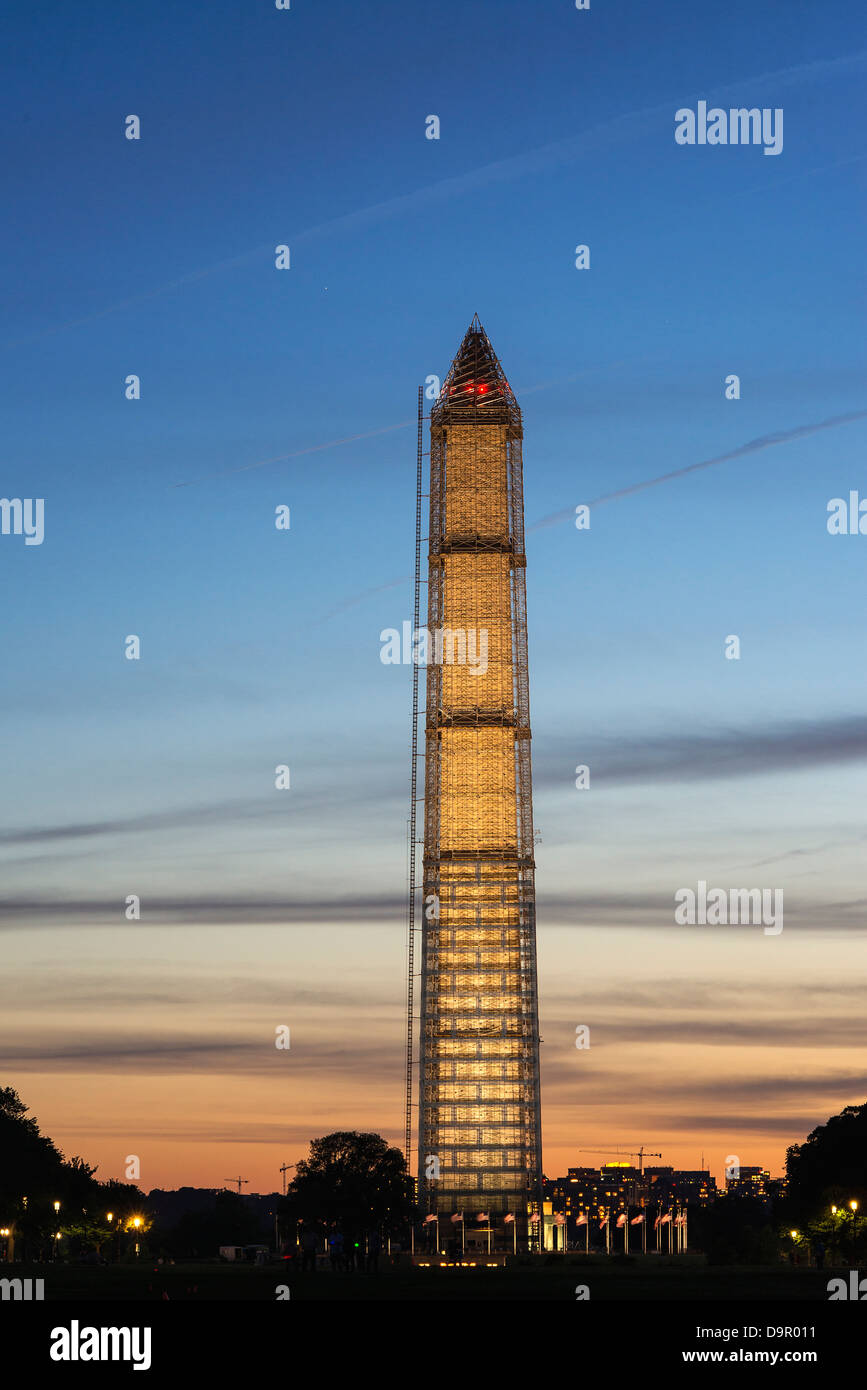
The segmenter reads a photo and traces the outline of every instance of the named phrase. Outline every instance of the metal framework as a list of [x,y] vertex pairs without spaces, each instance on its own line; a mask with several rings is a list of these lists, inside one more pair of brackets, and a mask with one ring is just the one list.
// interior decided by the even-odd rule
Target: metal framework
[[[407,958],[406,1057],[405,1120],[405,1154],[408,1171],[411,1166],[414,1020],[415,948],[417,881],[417,818],[419,679],[419,664],[414,661],[412,667],[411,766],[410,812],[408,830],[408,911]],[[423,428],[423,394],[420,386],[418,392],[414,589],[413,631],[418,631],[420,611],[422,512]]]
[[442,634],[442,656],[427,666],[423,886],[425,909],[421,956],[419,1170],[419,1202],[426,1213],[489,1212],[496,1230],[505,1213],[515,1214],[517,1238],[524,1248],[534,1240],[530,1214],[541,1209],[541,1142],[534,874],[520,408],[477,316],[473,319],[431,412],[428,632]]

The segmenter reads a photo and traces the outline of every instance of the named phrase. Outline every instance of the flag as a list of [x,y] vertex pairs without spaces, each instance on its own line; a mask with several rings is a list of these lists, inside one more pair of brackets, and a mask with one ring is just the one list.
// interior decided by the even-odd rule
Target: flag
[[436,1214],[431,1214],[424,1218],[424,1224],[428,1224],[432,1222],[437,1222],[438,1218]]
[[644,1213],[632,1219],[631,1220],[630,1224],[633,1225],[644,1223],[645,1219]]
[[627,1221],[627,1216],[621,1212],[617,1219],[616,1226],[619,1228],[625,1226]]
[[566,1221],[566,1216],[559,1213],[554,1215],[554,1223],[559,1226],[565,1225]]
[[515,1214],[506,1214],[503,1219],[504,1219],[504,1223],[514,1223],[515,1219]]
[[577,1226],[588,1223],[588,1218],[585,1213],[577,1218],[576,1223]]
[[464,1212],[453,1214],[450,1219],[453,1224],[463,1222],[464,1218]]
[[600,1220],[599,1225],[600,1230],[604,1229],[608,1222],[608,1217],[606,1216]]
[[481,1212],[477,1214],[477,1221],[482,1222],[489,1222],[491,1215]]
[[535,1212],[531,1214],[529,1219],[532,1224],[538,1224],[541,1218],[539,1212]]
[[659,1215],[658,1215],[654,1223],[654,1230],[655,1230],[659,1227],[661,1219]]
[[669,1222],[671,1222],[672,1218],[670,1213],[666,1213],[661,1219],[662,1224]]

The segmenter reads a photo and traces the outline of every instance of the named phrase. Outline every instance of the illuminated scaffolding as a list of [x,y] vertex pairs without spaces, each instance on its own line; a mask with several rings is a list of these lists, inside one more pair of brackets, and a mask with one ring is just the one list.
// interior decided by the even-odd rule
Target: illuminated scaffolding
[[517,1239],[524,1248],[535,1239],[530,1214],[541,1209],[541,1148],[535,907],[520,409],[477,316],[468,330],[431,413],[428,632],[443,632],[443,660],[428,664],[426,701],[425,802],[420,1024],[419,1191],[423,1212],[446,1215],[465,1210],[469,1225],[479,1212],[490,1213],[496,1231],[505,1213],[515,1214]]

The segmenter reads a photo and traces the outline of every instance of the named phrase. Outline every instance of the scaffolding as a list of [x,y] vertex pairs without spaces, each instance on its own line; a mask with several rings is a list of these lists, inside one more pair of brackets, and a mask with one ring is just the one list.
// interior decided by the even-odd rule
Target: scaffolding
[[423,1211],[443,1215],[463,1210],[515,1216],[518,1237],[525,1248],[534,1240],[530,1216],[541,1209],[541,1143],[534,875],[520,409],[477,316],[468,330],[431,413],[428,632],[442,634],[441,658],[428,664],[425,727],[425,797],[420,1027],[419,1192]]

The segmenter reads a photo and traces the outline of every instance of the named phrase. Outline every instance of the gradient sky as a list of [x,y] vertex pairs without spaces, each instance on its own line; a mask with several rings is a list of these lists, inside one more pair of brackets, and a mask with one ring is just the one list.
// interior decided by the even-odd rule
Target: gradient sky
[[[827,501],[867,487],[865,418],[796,433],[866,409],[863,300],[864,86],[867,42],[847,0],[734,0],[725,6],[597,0],[583,13],[564,1],[332,2],[88,5],[17,3],[4,20],[3,495],[45,498],[45,543],[2,535],[2,1073],[60,1145],[122,1178],[126,1154],[140,1156],[142,1186],[218,1185],[235,1172],[266,1192],[314,1136],[336,1128],[374,1129],[401,1143],[410,668],[381,664],[379,632],[411,617],[416,388],[430,373],[442,376],[476,310],[525,412],[525,474],[546,1173],[644,1143],[674,1165],[722,1172],[727,1154],[781,1171],[786,1146],[867,1091],[864,1049],[867,537],[827,534]],[[784,108],[784,149],[677,146],[673,113],[698,103]],[[675,926],[674,893],[703,879],[713,886],[783,888],[785,928]],[[773,435],[795,436],[595,507],[587,533],[570,524],[574,507]],[[142,921],[125,921],[124,899],[141,895]],[[574,269],[576,244],[591,245],[591,270]],[[591,765],[591,790],[574,789],[576,764]],[[141,376],[141,401],[123,398],[127,374]],[[123,138],[127,114],[140,115],[142,140]],[[123,658],[129,633],[142,637],[141,661]],[[591,1049],[574,1049],[576,1024],[591,1026]],[[741,376],[741,400],[724,399],[727,374]],[[274,529],[277,505],[291,506],[291,531]],[[291,791],[273,787],[279,763],[291,766]],[[274,269],[279,243],[291,246],[291,271]],[[741,636],[741,661],[723,658],[730,633]],[[291,1050],[274,1049],[279,1024],[291,1026]],[[427,115],[440,116],[441,139],[424,139]]]

